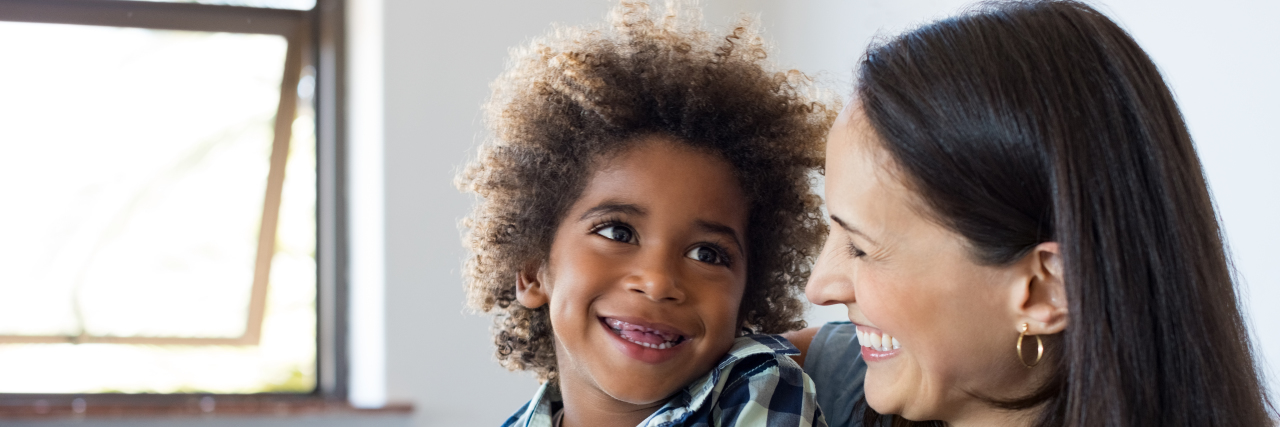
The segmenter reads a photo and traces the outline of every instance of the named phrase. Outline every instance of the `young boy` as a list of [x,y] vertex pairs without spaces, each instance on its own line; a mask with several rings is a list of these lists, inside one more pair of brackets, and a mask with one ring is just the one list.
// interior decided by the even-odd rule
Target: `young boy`
[[559,28],[551,35],[515,52],[508,69],[496,82],[486,113],[492,135],[459,178],[459,187],[481,197],[465,224],[471,256],[465,265],[470,306],[494,314],[498,361],[510,369],[534,371],[544,386],[505,426],[634,426],[717,425],[808,426],[825,424],[814,399],[812,382],[787,355],[798,353],[789,342],[771,334],[802,328],[800,294],[825,230],[808,175],[821,165],[822,140],[836,112],[799,72],[771,73],[754,27],[746,20],[721,37],[701,29],[697,11],[670,9],[657,21],[643,2],[624,2],[615,10],[608,28]]

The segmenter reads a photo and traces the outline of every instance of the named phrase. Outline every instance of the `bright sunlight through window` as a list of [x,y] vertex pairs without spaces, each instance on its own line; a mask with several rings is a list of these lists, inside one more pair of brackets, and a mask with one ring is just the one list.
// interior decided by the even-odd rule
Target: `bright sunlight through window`
[[[296,90],[281,91],[289,43],[279,36],[0,22],[0,169],[0,327],[0,393],[213,393],[310,392],[315,386],[316,338],[316,161],[311,79],[305,69]],[[291,137],[278,141],[277,111],[295,114],[292,118]],[[296,98],[298,107],[283,108],[282,96]]]

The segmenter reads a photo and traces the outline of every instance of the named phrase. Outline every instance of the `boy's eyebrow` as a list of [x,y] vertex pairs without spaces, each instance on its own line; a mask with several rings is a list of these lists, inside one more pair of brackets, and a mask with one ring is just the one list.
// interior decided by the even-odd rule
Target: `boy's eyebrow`
[[732,240],[741,254],[746,254],[745,250],[738,236],[739,233],[733,228],[723,224],[715,222],[702,220],[697,220],[696,224],[698,228],[705,232],[722,235]]
[[579,219],[584,220],[594,217],[617,213],[639,216],[644,216],[647,212],[638,205],[611,201],[605,201],[598,205],[587,210]]

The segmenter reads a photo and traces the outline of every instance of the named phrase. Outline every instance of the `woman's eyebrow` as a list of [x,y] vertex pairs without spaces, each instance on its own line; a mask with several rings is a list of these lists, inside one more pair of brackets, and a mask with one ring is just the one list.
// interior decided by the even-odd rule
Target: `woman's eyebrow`
[[638,216],[644,216],[647,212],[638,205],[607,200],[587,210],[580,218],[580,220],[585,220],[596,217],[619,213],[624,214]]
[[831,220],[850,233],[859,235],[874,245],[879,246],[877,242],[865,233],[855,227],[848,225],[845,221],[834,215],[830,215]]
[[699,229],[704,232],[721,235],[733,241],[739,252],[739,253],[746,254],[739,237],[739,233],[734,228],[717,222],[701,220],[696,220],[696,224]]

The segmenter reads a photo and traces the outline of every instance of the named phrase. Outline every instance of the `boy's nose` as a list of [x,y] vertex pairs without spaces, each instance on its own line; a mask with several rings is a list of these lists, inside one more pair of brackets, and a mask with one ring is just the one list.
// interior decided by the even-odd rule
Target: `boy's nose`
[[670,263],[659,259],[651,259],[625,279],[625,285],[629,291],[639,293],[656,302],[682,302],[685,298],[685,294],[679,285],[676,275]]

